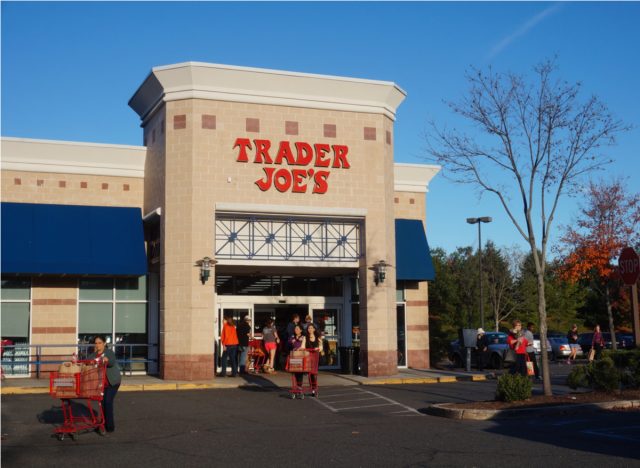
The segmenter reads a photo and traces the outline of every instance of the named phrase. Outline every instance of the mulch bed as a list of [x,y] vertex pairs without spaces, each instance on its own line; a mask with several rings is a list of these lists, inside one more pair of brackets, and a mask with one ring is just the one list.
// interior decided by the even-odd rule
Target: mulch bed
[[514,409],[520,409],[540,407],[550,407],[562,405],[569,405],[595,403],[628,400],[636,400],[640,399],[640,390],[635,389],[633,390],[624,390],[618,393],[593,392],[577,393],[547,396],[543,395],[537,395],[528,400],[512,402],[490,401],[484,401],[467,403],[451,404],[448,407],[460,409],[480,409],[491,410]]

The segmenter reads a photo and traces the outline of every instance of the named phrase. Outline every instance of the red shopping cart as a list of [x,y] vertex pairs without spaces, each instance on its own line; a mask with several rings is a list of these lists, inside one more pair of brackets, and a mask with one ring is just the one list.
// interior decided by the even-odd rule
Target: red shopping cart
[[[58,371],[50,372],[50,395],[55,398],[60,398],[64,419],[63,425],[55,428],[54,433],[59,440],[63,440],[67,434],[74,441],[80,433],[96,430],[104,431],[104,414],[102,404],[106,379],[106,366],[103,362],[90,361],[80,361],[76,364],[68,363],[62,365]],[[73,413],[72,404],[72,399],[85,399],[88,410],[88,415],[78,415]],[[93,407],[92,401],[96,401],[97,409]]]
[[249,364],[248,371],[256,374],[260,372],[266,360],[266,353],[262,347],[262,340],[257,339],[253,339],[249,341],[249,353],[248,351]]
[[[292,399],[299,398],[303,400],[306,394],[318,397],[318,381],[317,377],[318,371],[319,353],[317,349],[306,349],[304,350],[292,351],[287,358],[286,370],[291,374],[291,388],[288,393]],[[304,383],[304,374],[307,374],[307,384]]]

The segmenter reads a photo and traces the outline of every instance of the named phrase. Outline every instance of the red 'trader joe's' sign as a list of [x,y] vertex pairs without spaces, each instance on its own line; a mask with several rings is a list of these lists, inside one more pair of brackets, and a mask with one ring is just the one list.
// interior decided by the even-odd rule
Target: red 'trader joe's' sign
[[[348,149],[347,145],[332,145],[321,143],[311,144],[304,142],[279,141],[277,148],[272,148],[272,142],[268,140],[241,138],[237,138],[233,148],[239,148],[237,162],[243,162],[248,163],[251,159],[254,164],[263,164],[264,177],[259,179],[255,183],[263,191],[267,191],[273,187],[280,192],[306,193],[310,187],[313,194],[323,194],[327,192],[330,169],[349,169],[350,165],[347,159]],[[281,166],[286,163],[287,167],[278,168],[273,166]]]

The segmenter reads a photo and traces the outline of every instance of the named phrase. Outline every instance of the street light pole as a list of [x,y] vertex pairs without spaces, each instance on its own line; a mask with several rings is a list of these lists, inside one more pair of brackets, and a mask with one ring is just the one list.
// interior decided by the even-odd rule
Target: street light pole
[[483,292],[482,269],[482,253],[481,230],[481,223],[488,223],[492,222],[492,217],[479,217],[477,218],[467,218],[467,223],[472,224],[478,224],[478,233],[479,245],[478,249],[479,255],[479,283],[480,302],[479,307],[480,321],[480,325],[484,330],[484,322],[483,299]]

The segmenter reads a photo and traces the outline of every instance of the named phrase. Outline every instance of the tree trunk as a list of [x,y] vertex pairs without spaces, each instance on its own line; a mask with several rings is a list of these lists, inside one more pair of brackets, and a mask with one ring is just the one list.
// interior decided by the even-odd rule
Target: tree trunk
[[541,359],[541,368],[543,380],[543,386],[544,394],[548,396],[552,396],[552,391],[550,377],[547,344],[547,325],[546,304],[545,293],[544,270],[537,265],[536,265],[538,300],[539,325],[540,333]]
[[610,300],[609,288],[608,285],[605,285],[605,295],[607,311],[609,324],[609,328],[611,336],[612,348],[614,351],[617,350],[617,342],[615,334],[613,317],[612,312],[612,308]]

